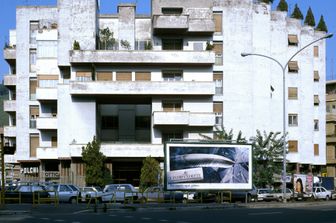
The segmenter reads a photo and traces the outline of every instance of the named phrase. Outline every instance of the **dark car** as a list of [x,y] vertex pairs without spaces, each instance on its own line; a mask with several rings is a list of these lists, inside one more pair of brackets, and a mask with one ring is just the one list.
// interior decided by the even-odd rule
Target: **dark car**
[[12,202],[16,203],[20,202],[20,198],[22,203],[33,203],[33,200],[38,201],[38,198],[49,198],[50,196],[46,189],[43,185],[20,185],[14,190],[9,190],[5,191],[5,196],[6,202]]
[[182,202],[184,198],[184,196],[183,192],[168,191],[164,191],[164,188],[161,186],[153,186],[148,188],[145,191],[139,195],[139,200],[142,202],[152,201],[159,202],[174,202],[172,201],[178,202]]

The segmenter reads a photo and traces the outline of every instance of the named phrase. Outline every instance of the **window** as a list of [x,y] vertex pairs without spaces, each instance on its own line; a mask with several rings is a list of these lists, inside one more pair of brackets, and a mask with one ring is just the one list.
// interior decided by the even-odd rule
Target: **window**
[[30,43],[32,44],[36,44],[36,37],[38,30],[39,26],[39,22],[37,21],[30,21]]
[[314,131],[319,131],[319,120],[315,119],[314,122]]
[[57,136],[52,136],[51,139],[51,146],[52,148],[56,148],[57,146]]
[[57,41],[38,41],[37,44],[37,58],[56,58],[57,56]]
[[141,71],[143,72],[135,72],[135,80],[138,81],[151,81],[151,72],[147,72]]
[[298,44],[298,39],[297,35],[290,35],[292,34],[288,35],[288,45],[291,46],[297,46]]
[[92,72],[90,71],[77,71],[76,74],[76,81],[84,82],[91,81],[92,81]]
[[296,114],[289,114],[288,117],[288,125],[291,126],[298,126],[298,115]]
[[179,8],[175,7],[177,8],[163,8],[161,9],[162,13],[162,14],[167,15],[181,15],[183,11],[183,8]]
[[36,150],[39,146],[39,135],[33,134],[31,134],[30,137],[30,157],[36,157]]
[[121,72],[116,72],[116,81],[132,81],[132,72],[120,71]]
[[135,119],[135,128],[138,129],[150,129],[150,121],[151,117],[147,116],[136,116]]
[[104,129],[118,129],[119,123],[118,116],[102,116],[101,119],[101,128]]
[[215,121],[216,125],[222,125],[223,123],[223,103],[221,102],[214,102],[213,105],[213,111],[215,114]]
[[213,14],[215,25],[215,35],[219,35],[222,34],[222,13],[215,13]]
[[162,143],[167,142],[165,141],[170,141],[176,139],[174,140],[178,139],[176,140],[182,140],[183,138],[183,132],[163,132],[162,135]]
[[290,61],[288,64],[288,72],[298,73],[299,68],[298,66],[298,62],[296,61]]
[[148,46],[148,44],[151,44],[151,40],[136,40],[135,45],[135,50],[151,50]]
[[162,77],[164,81],[179,81],[183,80],[183,71],[179,70],[168,70],[166,71],[162,71]]
[[58,83],[58,75],[39,75],[37,76],[38,80],[38,87],[41,88],[56,88]]
[[314,106],[318,106],[320,102],[319,97],[319,95],[314,95]]
[[319,47],[318,46],[314,46],[314,57],[319,57]]
[[292,153],[294,152],[298,152],[298,141],[296,140],[289,140],[288,143],[288,152]]
[[97,81],[112,81],[112,72],[98,72],[96,73],[97,77]]
[[314,155],[317,156],[319,155],[319,144],[314,144]]
[[29,82],[30,86],[30,90],[29,88],[30,94],[30,100],[36,100],[36,96],[37,80],[35,79],[30,79],[30,84]]
[[223,72],[216,72],[216,70],[213,74],[213,80],[215,83],[215,94],[218,95],[222,95],[223,93]]
[[319,82],[320,76],[319,77],[319,72],[315,70],[314,73],[314,82]]
[[175,112],[182,111],[183,106],[183,102],[181,101],[162,101],[162,107],[163,111],[168,112]]
[[30,49],[29,53],[30,65],[30,72],[36,72],[36,49]]
[[183,39],[162,39],[162,50],[183,50]]
[[213,50],[215,53],[215,65],[223,65],[223,43],[221,42],[213,42]]
[[288,87],[288,99],[290,100],[294,100],[298,99],[298,91],[297,87]]
[[38,116],[39,118],[39,107],[37,106],[30,106],[30,128],[35,129],[36,127],[36,120]]

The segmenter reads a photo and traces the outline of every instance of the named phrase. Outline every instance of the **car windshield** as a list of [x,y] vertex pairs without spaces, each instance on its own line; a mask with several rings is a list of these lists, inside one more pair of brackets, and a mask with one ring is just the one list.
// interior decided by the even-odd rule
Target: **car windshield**
[[103,191],[101,187],[97,186],[95,187],[94,187],[98,192],[102,192]]
[[79,189],[73,185],[67,185],[74,191],[79,191]]

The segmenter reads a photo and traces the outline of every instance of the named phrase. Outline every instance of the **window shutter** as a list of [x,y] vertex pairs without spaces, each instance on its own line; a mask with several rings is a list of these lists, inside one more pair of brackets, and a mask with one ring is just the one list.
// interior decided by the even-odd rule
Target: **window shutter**
[[38,116],[39,116],[39,107],[37,106],[30,106],[30,116],[34,115],[35,117]]
[[36,150],[39,146],[39,136],[37,135],[30,135],[30,157],[36,157]]
[[220,33],[222,33],[222,13],[214,13],[213,17],[214,15],[215,28],[215,32]]
[[320,102],[319,97],[318,95],[314,95],[314,105],[319,105]]
[[116,72],[116,80],[119,81],[132,81],[132,73],[130,72]]
[[314,46],[314,57],[319,57],[319,47],[318,46]]
[[289,87],[288,90],[288,99],[298,99],[298,89],[295,87]]
[[213,50],[217,56],[218,53],[219,54],[223,54],[223,46],[222,42],[213,42],[213,47],[214,45]]
[[298,72],[299,68],[298,66],[298,62],[296,61],[290,61],[288,64],[289,73],[290,72]]
[[288,143],[288,151],[294,153],[294,152],[298,152],[298,141],[296,140],[289,140]]
[[223,80],[223,72],[214,72],[213,75],[213,81],[219,80],[217,81],[222,80]]
[[149,72],[136,72],[135,75],[135,80],[138,81],[151,81],[151,73]]
[[317,156],[319,155],[319,144],[314,144],[314,155]]
[[289,45],[297,45],[298,43],[298,39],[297,35],[290,35],[292,34],[288,35],[288,41]]
[[97,72],[97,80],[100,81],[112,81],[112,72]]
[[214,102],[213,105],[213,112],[216,113],[222,113],[223,111],[223,103],[219,102]]
[[87,71],[80,71],[76,72],[76,77],[82,77],[91,78],[92,77],[92,73]]
[[37,80],[33,79],[35,80],[30,80],[30,94],[35,94],[36,92],[37,84]]
[[318,71],[314,71],[314,81],[318,82],[320,78],[319,73]]

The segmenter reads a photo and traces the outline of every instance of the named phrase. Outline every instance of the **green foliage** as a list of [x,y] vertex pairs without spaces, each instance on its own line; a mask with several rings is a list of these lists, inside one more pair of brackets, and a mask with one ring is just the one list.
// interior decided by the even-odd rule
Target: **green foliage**
[[110,182],[111,181],[111,177],[108,170],[105,166],[104,162],[105,162],[106,158],[103,153],[100,152],[100,142],[94,137],[92,142],[90,142],[85,146],[87,147],[82,147],[82,158],[86,166],[85,167],[85,176],[86,184],[89,185],[93,185],[102,186]]
[[273,174],[281,174],[282,166],[282,162],[283,152],[283,148],[285,141],[285,136],[280,136],[280,132],[273,133],[273,131],[267,134],[264,130],[263,134],[257,129],[257,135],[251,139],[253,146],[253,168],[254,172],[253,177],[253,181],[256,186],[261,187],[269,186],[273,184]]
[[228,133],[225,129],[223,125],[219,128],[218,126],[215,126],[214,139],[208,136],[201,134],[199,135],[205,140],[213,141],[214,140],[223,141],[231,143],[233,142],[240,143],[247,143],[247,140],[244,138],[246,137],[242,137],[242,133],[240,130],[239,132],[236,138],[237,139],[234,139],[233,130],[232,128]]
[[209,51],[213,49],[214,47],[214,45],[209,42],[211,41],[207,41],[206,44],[206,50],[210,50]]
[[288,9],[288,5],[286,1],[287,0],[280,0],[279,5],[278,3],[277,10],[280,11],[286,11],[287,13]]
[[304,23],[305,25],[314,26],[315,26],[315,19],[312,11],[310,7],[309,8],[306,15]]
[[267,3],[268,4],[273,3],[274,0],[260,0],[260,2]]
[[143,161],[143,165],[141,169],[140,182],[140,191],[144,191],[147,188],[151,186],[159,185],[162,182],[157,182],[162,180],[160,179],[159,181],[159,175],[161,172],[160,166],[158,161],[155,159],[149,156],[150,157],[146,157]]
[[299,19],[301,20],[303,19],[303,15],[297,4],[295,4],[295,7],[293,13],[291,14],[291,18]]
[[73,50],[80,50],[80,46],[79,42],[75,40],[73,43]]
[[327,33],[328,31],[328,29],[326,23],[325,23],[323,15],[321,15],[319,22],[316,28],[317,31],[322,31]]
[[153,48],[152,42],[151,41],[147,41],[145,44],[145,50],[152,50]]
[[120,42],[122,47],[128,50],[130,50],[130,43],[126,40],[121,40]]
[[99,31],[100,49],[109,50],[107,49],[112,49],[116,42],[115,38],[113,37],[114,33],[110,31],[111,30],[107,27],[104,29],[100,29]]

